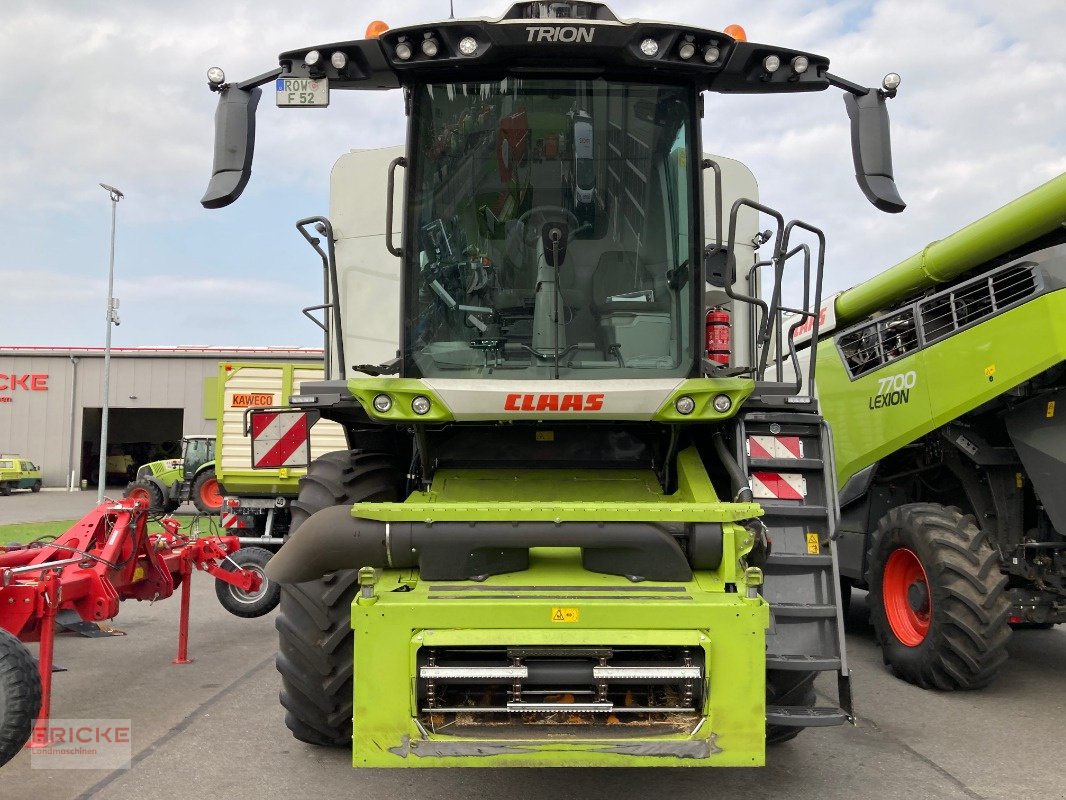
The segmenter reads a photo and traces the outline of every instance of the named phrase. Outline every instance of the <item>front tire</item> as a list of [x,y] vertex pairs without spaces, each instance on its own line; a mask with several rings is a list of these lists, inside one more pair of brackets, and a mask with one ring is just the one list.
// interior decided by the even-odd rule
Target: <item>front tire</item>
[[[281,585],[280,612],[275,624],[280,637],[276,666],[282,678],[281,704],[286,710],[285,723],[297,740],[320,746],[350,746],[352,736],[354,635],[351,626],[351,605],[358,590],[357,571],[341,570],[312,581]],[[357,451],[336,451],[315,460],[301,480],[299,497],[291,506],[290,536],[314,513],[325,508],[363,501],[390,501],[397,500],[399,480],[392,458],[386,454]]]
[[221,564],[221,568],[227,571],[233,571],[239,567],[255,572],[260,576],[262,583],[259,590],[253,593],[247,593],[224,581],[216,578],[215,585],[216,595],[220,603],[229,613],[242,618],[254,618],[262,616],[276,608],[280,600],[280,586],[267,578],[265,571],[267,563],[273,555],[270,551],[260,547],[250,546],[239,549]]
[[19,639],[5,629],[0,628],[0,767],[10,761],[29,740],[41,705],[41,683],[36,661]]
[[218,515],[221,511],[223,498],[221,494],[214,468],[209,468],[202,471],[196,476],[191,489],[192,499],[195,506],[203,515]]
[[123,495],[128,498],[140,499],[147,503],[149,510],[153,513],[157,514],[162,511],[164,506],[163,495],[158,486],[149,481],[137,481],[128,485]]
[[42,487],[42,482],[39,480],[33,483],[31,487],[31,492],[36,493],[40,492]]
[[964,517],[957,509],[924,503],[899,506],[883,517],[871,541],[868,578],[871,619],[886,662],[897,677],[926,689],[961,690],[982,688],[991,682],[1007,657],[1006,645],[1010,636],[1008,621],[1010,609],[1006,578],[999,570],[999,557],[970,517]]

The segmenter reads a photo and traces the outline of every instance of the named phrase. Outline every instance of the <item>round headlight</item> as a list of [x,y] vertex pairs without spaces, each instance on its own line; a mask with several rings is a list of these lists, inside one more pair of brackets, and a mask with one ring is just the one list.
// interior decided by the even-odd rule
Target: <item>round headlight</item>
[[640,43],[640,49],[643,54],[648,57],[653,57],[658,53],[659,45],[655,39],[647,38]]
[[714,409],[720,413],[728,412],[732,406],[732,400],[728,395],[720,394],[714,397],[713,403]]
[[721,53],[719,48],[713,45],[705,48],[703,52],[703,57],[706,63],[711,64],[717,62],[720,57]]
[[689,415],[695,410],[695,401],[689,396],[680,396],[675,402],[675,408],[677,412],[683,415]]
[[792,58],[791,65],[792,71],[796,74],[802,74],[806,72],[809,67],[809,59],[805,56],[800,55]]
[[373,398],[373,407],[380,413],[386,413],[392,408],[392,399],[386,394],[379,394]]
[[766,72],[772,73],[779,69],[780,65],[780,58],[776,55],[768,55],[763,61],[763,66]]
[[345,68],[348,61],[347,56],[342,52],[338,51],[331,54],[331,63],[334,68],[341,70]]
[[431,405],[430,401],[427,397],[419,395],[414,398],[411,402],[411,407],[414,412],[415,413],[421,416],[426,414],[430,411]]
[[421,49],[425,56],[432,58],[436,56],[439,50],[438,42],[432,38],[428,38],[423,40],[421,45]]
[[882,84],[883,88],[888,91],[895,91],[899,86],[901,82],[901,78],[899,74],[895,73],[888,73],[884,78]]
[[222,85],[225,81],[225,75],[223,70],[218,67],[212,67],[207,72],[207,78],[209,83],[213,85]]
[[305,55],[304,62],[306,66],[315,66],[321,61],[321,53],[317,50],[311,50]]
[[475,54],[478,48],[477,40],[471,36],[466,36],[461,39],[459,43],[459,50],[463,55],[470,56]]
[[413,53],[411,46],[405,42],[401,42],[396,45],[395,54],[398,59],[405,61],[410,59]]
[[687,60],[692,58],[695,53],[695,45],[691,42],[686,41],[681,44],[678,51],[678,54],[681,59]]

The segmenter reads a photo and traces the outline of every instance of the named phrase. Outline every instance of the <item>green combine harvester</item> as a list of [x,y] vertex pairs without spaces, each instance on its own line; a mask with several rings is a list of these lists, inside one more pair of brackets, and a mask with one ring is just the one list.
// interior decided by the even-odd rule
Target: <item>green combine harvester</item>
[[[292,510],[290,538],[266,569],[283,587],[277,626],[286,723],[297,740],[352,749],[355,766],[751,766],[764,764],[766,743],[790,739],[805,727],[841,724],[852,717],[835,557],[836,491],[829,438],[815,399],[786,379],[771,346],[788,312],[817,324],[824,243],[820,230],[759,204],[752,174],[734,160],[703,155],[701,130],[705,92],[768,94],[843,89],[860,188],[883,211],[903,210],[892,176],[886,105],[899,76],[872,90],[832,75],[826,58],[693,26],[620,20],[600,2],[519,2],[498,20],[453,20],[389,30],[375,23],[366,38],[282,52],[279,68],[237,84],[213,67],[208,85],[219,93],[214,173],[202,205],[216,209],[236,201],[249,180],[260,86],[272,87],[279,107],[323,107],[337,90],[399,89],[406,99],[407,147],[345,155],[334,168],[330,215],[297,223],[323,260],[329,378],[304,383],[288,409],[257,409],[250,414],[254,457],[263,468],[298,459],[309,424],[320,418],[343,424],[349,447],[312,460]],[[813,681],[820,672],[836,677],[837,701],[816,707]],[[754,243],[769,219],[773,269],[757,270]],[[785,269],[807,287],[806,298],[790,307],[781,301]],[[784,465],[802,475],[791,483],[768,477]]]
[[845,586],[868,588],[871,616],[887,663],[898,676],[926,688],[966,689],[986,686],[1005,660],[1011,628],[1045,628],[1066,621],[1066,352],[1066,174],[1056,178],[823,305],[817,350],[818,393],[823,412],[833,426],[842,517],[838,545]]

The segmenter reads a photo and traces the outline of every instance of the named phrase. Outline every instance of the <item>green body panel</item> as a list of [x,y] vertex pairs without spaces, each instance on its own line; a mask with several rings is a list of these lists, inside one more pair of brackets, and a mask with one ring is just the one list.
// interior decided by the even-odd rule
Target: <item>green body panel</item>
[[951,279],[991,259],[1003,254],[1061,226],[1066,219],[1066,174],[1063,174],[943,239],[930,244],[922,251],[862,283],[840,294],[835,300],[835,311],[838,324],[843,325],[858,321],[873,312],[899,302],[920,290]]
[[[530,570],[477,582],[448,582],[444,587],[416,581],[411,572],[385,571],[372,598],[361,598],[351,607],[355,644],[353,746],[353,765],[374,767],[509,766],[758,766],[764,763],[765,709],[765,631],[770,619],[766,601],[727,591],[719,575],[700,572],[686,584],[632,583],[623,578],[586,572],[570,549],[533,548]],[[577,725],[569,734],[538,734],[535,725],[493,736],[488,728],[470,736],[446,735],[418,727],[415,682],[418,648],[426,645],[689,645],[705,651],[707,683],[702,722],[681,733],[651,735],[623,726],[595,734]],[[576,622],[552,622],[555,608],[576,609]]]
[[164,460],[154,461],[142,466],[139,470],[147,470],[151,476],[155,478],[168,488],[181,480],[183,472],[181,459],[166,459]]
[[[441,398],[420,379],[379,377],[349,379],[348,384],[349,389],[372,419],[382,422],[445,422],[454,420],[453,415]],[[431,403],[430,411],[424,415],[418,415],[411,408],[411,400],[420,395],[429,399]],[[387,394],[394,401],[389,411],[383,413],[376,410],[373,405],[373,399],[380,394]]]
[[[1066,349],[1066,290],[1059,290],[1036,298],[1012,310],[993,317],[852,381],[848,376],[833,338],[823,339],[818,346],[818,389],[823,412],[832,425],[839,485],[862,469],[1062,361]],[[903,375],[902,386],[911,382],[907,373],[913,373],[913,388],[885,390],[888,378]]]
[[[754,392],[754,383],[753,379],[731,378],[693,378],[685,381],[670,397],[655,414],[652,419],[659,422],[672,423],[719,421],[733,416],[741,404]],[[677,411],[675,403],[681,396],[689,396],[695,403],[695,408],[692,413],[685,415]],[[723,412],[719,412],[714,408],[713,399],[719,395],[729,396],[731,403],[730,408]]]
[[[153,477],[169,489],[178,483],[183,479],[182,459],[165,459],[142,465],[137,472],[147,469],[152,477]],[[198,475],[205,470],[215,468],[215,461],[209,461],[200,466],[194,475]]]
[[[429,491],[412,495],[406,503],[364,503],[353,506],[355,516],[386,520],[573,521],[723,521],[723,557],[717,570],[698,572],[685,583],[630,582],[626,578],[585,571],[577,548],[532,548],[529,570],[490,577],[482,582],[419,583],[416,571],[385,570],[373,599],[358,598],[352,608],[355,649],[354,765],[364,766],[756,766],[764,763],[765,711],[765,631],[769,621],[768,603],[735,590],[753,539],[736,521],[761,515],[759,505],[720,503],[694,447],[678,454],[679,491],[666,497],[651,471],[533,470],[439,470]],[[467,737],[428,733],[416,723],[416,658],[420,646],[511,645],[688,645],[704,649],[709,684],[700,724],[689,730],[652,735],[639,730],[577,727],[566,734],[538,734],[535,724],[494,735],[490,725]],[[576,609],[576,622],[552,622],[557,608]]]
[[413,492],[404,503],[367,502],[354,504],[352,516],[391,522],[410,521],[563,521],[734,522],[760,516],[763,512],[757,503],[732,503],[719,501],[695,449],[689,448],[678,455],[679,490],[672,495],[665,495],[654,472],[638,470],[438,470],[428,491]]

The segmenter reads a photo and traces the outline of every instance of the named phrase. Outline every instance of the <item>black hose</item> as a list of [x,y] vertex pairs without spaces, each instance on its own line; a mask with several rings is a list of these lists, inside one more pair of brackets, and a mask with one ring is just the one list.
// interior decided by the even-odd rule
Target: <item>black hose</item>
[[736,502],[752,502],[754,498],[750,484],[736,460],[730,452],[720,432],[716,432],[712,437],[716,453],[729,474],[731,483],[731,488]]

